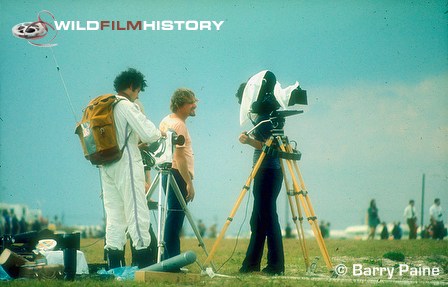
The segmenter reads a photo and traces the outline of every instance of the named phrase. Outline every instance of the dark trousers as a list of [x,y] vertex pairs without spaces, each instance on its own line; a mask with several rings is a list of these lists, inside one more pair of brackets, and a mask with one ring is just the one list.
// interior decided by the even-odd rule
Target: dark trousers
[[[165,222],[165,226],[164,237],[165,245],[164,260],[175,256],[180,254],[180,232],[181,232],[185,216],[185,214],[179,201],[178,200],[173,188],[172,188],[170,183],[167,196],[168,196],[167,216]],[[171,172],[181,192],[184,199],[185,200],[187,193],[186,188],[186,184],[181,175],[177,169],[171,169]],[[167,178],[166,176],[163,176],[162,183],[164,190],[166,190]]]
[[433,239],[439,239],[443,240],[443,239],[445,235],[445,229],[443,221],[437,221],[433,223]]
[[409,229],[409,239],[416,239],[417,237],[417,227],[416,218],[409,218],[408,217],[407,222]]
[[283,175],[281,169],[260,169],[254,179],[253,193],[254,197],[254,205],[250,221],[251,233],[250,241],[243,264],[243,268],[253,270],[259,270],[266,238],[268,248],[267,261],[267,265],[274,270],[284,272],[284,256],[281,231],[277,212],[276,201],[282,186]]

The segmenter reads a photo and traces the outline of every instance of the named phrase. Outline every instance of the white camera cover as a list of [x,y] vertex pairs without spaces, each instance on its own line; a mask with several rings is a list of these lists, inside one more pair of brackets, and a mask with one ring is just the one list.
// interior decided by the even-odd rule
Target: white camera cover
[[[241,126],[245,124],[249,118],[249,113],[251,109],[252,104],[257,100],[260,89],[262,85],[263,78],[268,70],[263,70],[250,78],[246,84],[242,97],[241,105],[240,110],[240,124]],[[291,92],[299,86],[299,84],[297,81],[292,85],[285,88],[282,88],[280,83],[277,81],[274,88],[274,95],[276,99],[283,109],[287,109],[289,100],[291,96]]]

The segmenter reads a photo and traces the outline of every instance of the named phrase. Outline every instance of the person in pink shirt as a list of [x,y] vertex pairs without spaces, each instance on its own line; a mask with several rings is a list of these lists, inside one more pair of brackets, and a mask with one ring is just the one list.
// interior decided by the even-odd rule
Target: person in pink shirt
[[[194,170],[194,156],[191,138],[186,125],[186,118],[196,116],[195,111],[197,107],[197,100],[193,91],[185,88],[179,88],[172,94],[170,108],[172,113],[166,116],[161,122],[159,126],[160,130],[165,132],[169,129],[184,137],[186,142],[182,145],[177,145],[174,151],[171,172],[184,198],[187,203],[194,199],[195,193],[193,184]],[[169,186],[168,195],[168,209],[165,224],[165,228],[164,237],[165,241],[164,260],[180,254],[180,241],[179,237],[185,216],[181,205],[177,199],[173,189]],[[163,186],[166,188],[167,177],[162,178]]]

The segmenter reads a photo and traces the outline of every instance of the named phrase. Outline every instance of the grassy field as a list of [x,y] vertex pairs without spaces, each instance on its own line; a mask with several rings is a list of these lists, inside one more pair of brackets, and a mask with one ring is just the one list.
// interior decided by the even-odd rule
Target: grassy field
[[[79,278],[74,282],[68,282],[57,280],[44,281],[32,280],[17,280],[1,284],[5,286],[43,286],[47,287],[58,286],[183,286],[237,286],[241,287],[258,286],[358,286],[367,284],[373,286],[394,286],[408,284],[415,286],[432,286],[437,285],[448,286],[448,241],[419,240],[383,241],[325,240],[333,265],[344,264],[348,269],[347,274],[336,278],[331,278],[315,240],[307,240],[310,259],[314,260],[318,257],[316,270],[312,275],[306,274],[304,259],[298,241],[294,239],[285,239],[284,244],[286,265],[285,276],[279,277],[268,277],[258,273],[253,273],[249,275],[240,275],[238,270],[243,259],[248,243],[248,239],[240,239],[235,249],[236,240],[232,239],[226,239],[221,242],[213,261],[218,273],[229,276],[231,278],[202,276],[200,281],[193,284],[189,283],[175,283],[157,282],[143,283],[132,281],[103,280],[90,276]],[[81,241],[81,249],[84,253],[89,264],[103,263],[103,240],[85,239]],[[360,265],[364,268],[370,270],[384,268],[395,268],[392,278],[388,279],[387,273],[373,275],[364,273],[360,276],[354,276],[352,269],[353,264]],[[199,247],[196,239],[182,239],[182,250],[192,250],[196,252],[199,262],[204,262],[206,258],[203,250]],[[440,275],[432,276],[425,274],[417,274],[424,267],[429,270],[440,269]],[[400,275],[398,274],[399,264],[404,264],[417,273],[411,274],[407,272]],[[200,274],[201,269],[197,263],[187,266],[190,273]],[[215,240],[205,239],[206,246],[209,251]],[[393,260],[404,255],[404,261],[396,261],[383,257],[388,253]],[[130,251],[126,250],[127,262],[130,262]],[[264,256],[262,268],[267,263]]]

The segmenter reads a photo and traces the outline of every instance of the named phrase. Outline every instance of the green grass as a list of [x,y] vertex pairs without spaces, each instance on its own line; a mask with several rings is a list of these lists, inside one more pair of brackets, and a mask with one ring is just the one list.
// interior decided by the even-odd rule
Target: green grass
[[[401,277],[392,279],[396,281],[390,281],[386,278],[374,277],[355,278],[351,276],[341,276],[335,279],[330,278],[328,271],[315,239],[307,239],[310,260],[313,260],[316,256],[320,257],[315,274],[311,277],[307,277],[304,260],[299,243],[297,239],[285,239],[284,243],[286,266],[285,276],[276,278],[268,277],[261,274],[239,275],[238,270],[243,260],[248,243],[248,239],[240,239],[233,254],[235,239],[225,239],[220,244],[213,260],[215,267],[220,269],[217,273],[235,277],[230,279],[204,276],[202,281],[193,286],[233,286],[246,287],[255,286],[259,287],[263,286],[358,286],[367,284],[371,286],[395,286],[403,280],[412,280],[415,286],[427,286],[444,281],[448,286],[448,241],[419,240],[385,241],[325,240],[326,244],[333,266],[343,263],[349,267],[356,263],[370,267],[397,266],[398,262],[383,257],[387,253],[402,253],[405,258],[403,263],[416,267],[421,266],[441,267],[442,275],[430,278],[425,276],[419,278]],[[91,277],[87,277],[71,282],[56,280],[47,281],[29,280],[18,280],[1,284],[14,287],[25,286],[43,286],[47,287],[60,286],[175,286],[191,286],[193,285],[154,282],[148,283],[141,283],[133,281],[122,281],[112,280],[102,281]],[[81,249],[84,253],[89,263],[103,263],[103,240],[86,239],[81,241]],[[206,258],[204,251],[199,247],[197,239],[182,239],[182,250],[192,250],[196,252],[199,262],[203,263]],[[192,264],[187,267],[191,273],[199,274],[201,270],[198,264]],[[211,250],[214,240],[205,239],[207,250]],[[130,262],[130,251],[126,250],[126,262]],[[266,250],[261,266],[266,265]],[[364,282],[360,282],[364,279],[368,280]],[[300,279],[291,277],[302,277]]]

